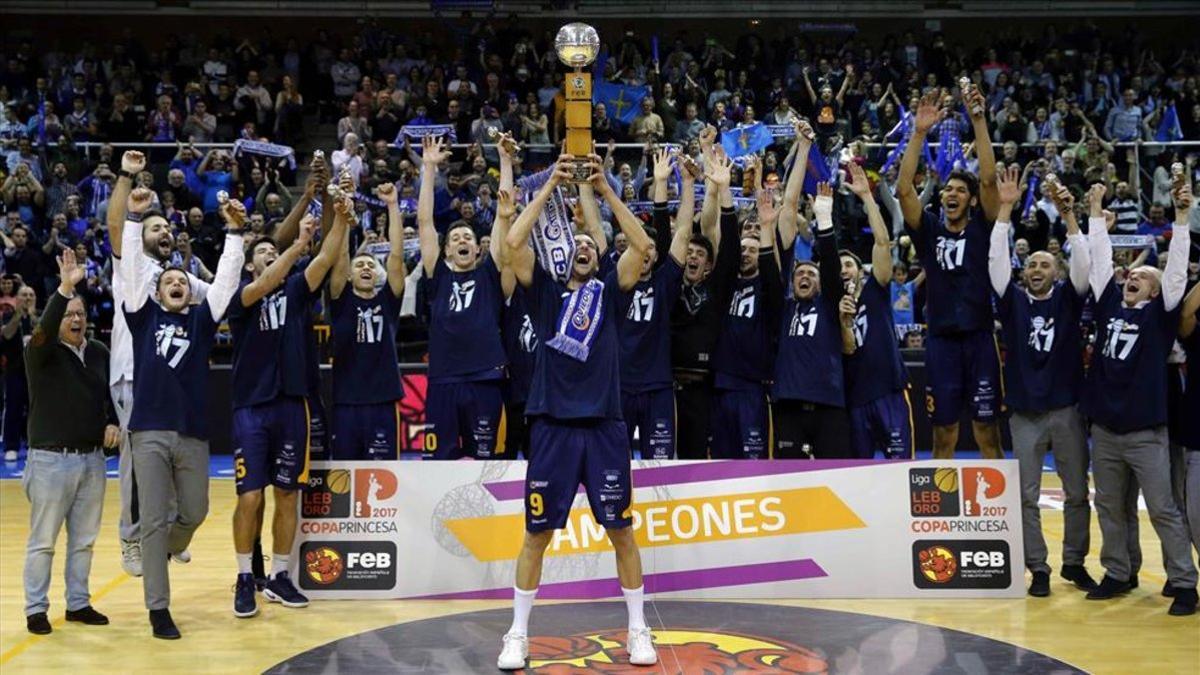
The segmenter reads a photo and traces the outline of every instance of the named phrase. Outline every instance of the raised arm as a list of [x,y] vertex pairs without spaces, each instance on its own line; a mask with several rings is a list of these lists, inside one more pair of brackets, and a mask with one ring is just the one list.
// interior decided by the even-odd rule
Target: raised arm
[[388,238],[390,246],[388,255],[385,262],[385,267],[389,288],[395,297],[402,297],[404,290],[407,271],[404,260],[403,231],[403,220],[398,201],[398,191],[393,183],[384,183],[378,187],[378,195],[387,204],[388,216]]
[[862,167],[852,160],[848,165],[852,181],[850,185],[851,189],[862,201],[873,236],[872,257],[872,273],[879,285],[886,288],[892,279],[891,239],[881,211],[875,200],[868,180]]
[[639,279],[642,264],[652,242],[639,220],[622,201],[620,197],[604,179],[602,167],[593,160],[593,172],[589,179],[593,187],[607,202],[621,230],[627,236],[628,246],[617,261],[617,271],[618,285],[623,292],[633,288]]
[[77,263],[73,249],[68,248],[57,258],[60,281],[56,292],[52,293],[38,321],[25,352],[26,363],[44,363],[57,347],[59,340],[59,330],[69,299],[74,297],[76,287],[86,275],[86,270]]
[[1188,263],[1190,248],[1189,216],[1194,203],[1190,185],[1182,183],[1171,192],[1176,212],[1176,218],[1168,251],[1168,259],[1162,275],[1162,292],[1165,310],[1170,311],[1179,305],[1186,288]]
[[982,93],[977,86],[971,85],[963,97],[974,132],[975,142],[974,147],[978,159],[979,173],[980,202],[985,218],[990,221],[995,221],[999,204],[996,165],[995,157],[986,117],[986,102]]
[[[128,290],[121,299],[123,306],[117,307],[116,311],[136,312],[141,309],[150,296],[142,243],[142,215],[152,206],[153,192],[147,188],[136,188],[128,196],[125,208],[129,214],[129,221],[124,223],[122,231],[124,255],[117,259],[114,272],[120,279],[121,286]],[[114,207],[120,212],[122,205],[110,203],[110,212]]]
[[944,113],[939,107],[941,94],[940,90],[934,89],[921,98],[914,116],[914,128],[901,160],[897,181],[897,195],[906,224],[913,229],[920,228],[922,207],[913,183],[918,163],[927,134],[934,124],[940,120]]
[[[144,170],[146,163],[146,157],[140,152],[131,150],[123,153],[121,160],[121,170],[108,201],[109,205],[105,217],[109,232],[110,243],[114,257],[121,258],[123,250],[123,229],[125,221],[125,214],[122,207],[127,203],[132,187],[132,176]],[[140,238],[137,246],[140,248]]]
[[999,205],[995,223],[990,236],[989,261],[989,275],[994,292],[1002,297],[1007,290],[1011,280],[1012,270],[1009,242],[1012,208],[1020,196],[1018,166],[1010,165],[998,178]]
[[217,269],[206,295],[206,301],[212,313],[214,320],[219,321],[224,315],[238,288],[245,261],[245,252],[242,232],[246,217],[245,206],[238,201],[231,199],[220,207],[220,214],[226,225],[226,236],[223,250],[217,265]]
[[[349,280],[350,269],[349,238],[348,235],[339,247],[330,273],[329,284],[329,294],[333,300],[341,297]],[[347,216],[334,204],[335,220],[344,220]],[[390,182],[379,186],[378,194],[380,198],[387,202],[383,192],[384,187],[391,187]],[[389,226],[391,222],[390,203],[389,205]],[[394,199],[395,192],[393,186],[391,193]]]
[[[583,231],[590,235],[596,242],[598,249],[598,255],[603,255],[607,252],[608,244],[601,223],[600,209],[594,189],[591,184],[578,184],[579,213],[582,217],[581,223]],[[620,223],[613,222],[614,233],[621,231]],[[593,155],[592,159],[599,159]]]
[[550,197],[552,191],[562,182],[570,180],[571,173],[567,165],[574,160],[571,155],[561,155],[558,160],[550,177],[536,193],[513,223],[506,236],[504,242],[507,249],[503,258],[507,266],[511,268],[518,282],[525,287],[529,287],[532,283],[534,268],[537,262],[531,251],[526,251],[533,228]]
[[346,244],[345,240],[349,225],[349,220],[354,217],[353,199],[347,195],[334,202],[335,216],[332,223],[332,228],[326,232],[318,253],[305,268],[304,273],[310,291],[316,291],[323,282],[341,250],[345,249]]
[[[491,236],[491,249],[493,258],[501,272],[501,287],[505,298],[510,298],[515,290],[517,279],[511,259],[513,255],[506,246],[506,239],[512,222],[516,214],[516,206],[513,188],[499,188],[496,198],[496,211]],[[529,261],[535,262],[535,254],[531,247],[526,247],[516,255],[528,257]],[[523,265],[528,261],[521,261]]]
[[323,158],[317,157],[310,164],[310,174],[306,182],[305,189],[300,198],[294,202],[284,220],[274,229],[273,238],[277,245],[281,247],[289,247],[299,233],[301,218],[306,214],[313,201],[323,194],[329,179],[328,169]]
[[794,123],[796,135],[796,141],[794,145],[794,162],[787,178],[779,220],[780,247],[786,249],[792,245],[796,236],[799,217],[800,199],[810,150],[815,134],[807,121],[797,119]]
[[1059,183],[1056,190],[1050,195],[1067,227],[1068,242],[1070,246],[1069,275],[1072,284],[1078,295],[1083,296],[1087,293],[1089,285],[1088,279],[1091,266],[1091,257],[1086,238],[1081,232],[1076,219],[1074,197],[1068,188]]
[[1200,284],[1195,284],[1185,297],[1182,303],[1179,336],[1182,338],[1189,338],[1196,329],[1198,319],[1197,314],[1200,310]]
[[418,198],[417,220],[421,255],[426,277],[432,277],[438,264],[440,251],[439,240],[434,221],[434,191],[439,163],[448,157],[449,152],[443,139],[427,136],[422,139],[421,174],[421,183]]
[[844,355],[853,355],[857,349],[857,343],[854,333],[854,324],[857,314],[857,301],[851,294],[845,294],[838,303],[839,325],[841,340],[841,350]]
[[1091,268],[1089,276],[1089,283],[1094,297],[1098,299],[1113,277],[1113,251],[1107,228],[1107,221],[1103,208],[1103,199],[1106,189],[1103,183],[1097,183],[1092,185],[1087,194],[1089,205],[1089,221],[1088,244],[1091,260]]
[[832,217],[833,205],[833,191],[829,183],[818,183],[818,193],[814,201],[814,212],[817,223],[816,245],[820,260],[818,266],[821,298],[836,308],[845,294],[845,290],[840,271],[840,258],[838,254]]
[[317,220],[313,214],[305,214],[299,223],[299,234],[292,244],[279,255],[258,277],[243,287],[240,299],[244,307],[250,307],[267,295],[273,292],[285,281],[293,266],[306,251],[315,231]]
[[[671,240],[669,252],[672,259],[682,267],[686,260],[688,243],[692,234],[692,224],[694,213],[695,191],[695,177],[688,168],[681,168],[680,173],[682,181],[680,192],[680,201],[676,216],[675,227]],[[684,163],[683,156],[680,156],[678,162]]]

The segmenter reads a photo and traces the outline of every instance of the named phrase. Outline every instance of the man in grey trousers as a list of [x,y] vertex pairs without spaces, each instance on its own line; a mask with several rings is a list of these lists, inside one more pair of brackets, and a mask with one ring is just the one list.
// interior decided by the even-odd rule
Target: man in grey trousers
[[1190,530],[1192,544],[1196,552],[1200,554],[1200,415],[1195,413],[1200,410],[1200,325],[1200,283],[1196,283],[1186,296],[1182,304],[1179,337],[1187,356],[1185,387],[1180,410],[1184,411],[1180,441],[1186,449],[1184,456],[1186,474],[1184,488],[1184,496],[1186,520]]
[[[129,423],[139,502],[144,595],[154,638],[177,639],[181,636],[169,612],[170,593],[167,566],[169,557],[185,564],[192,559],[186,548],[208,512],[208,424],[209,356],[219,323],[236,291],[244,259],[241,229],[245,219],[244,206],[235,200],[226,200],[221,210],[228,232],[213,282],[204,301],[194,306],[187,272],[171,266],[161,272],[155,285],[157,301],[150,299],[148,291],[125,295],[121,307],[132,335],[135,368],[134,397],[137,402]],[[128,197],[128,219],[123,226],[123,253],[116,271],[128,289],[149,288],[141,244],[143,227],[164,219],[161,214],[149,210],[154,194],[147,188],[136,188]],[[173,510],[172,496],[178,499]]]
[[1088,290],[1088,276],[1091,264],[1086,238],[1080,232],[1074,213],[1074,198],[1061,184],[1052,196],[1068,228],[1068,240],[1071,251],[1069,281],[1057,281],[1058,265],[1054,256],[1042,250],[1027,257],[1022,276],[1024,289],[1013,280],[1009,244],[1011,211],[1020,195],[1018,167],[1012,166],[998,176],[1000,205],[990,241],[989,274],[996,295],[1004,342],[1009,350],[1004,365],[1007,404],[1014,410],[1010,422],[1014,453],[1019,462],[1025,563],[1032,577],[1028,593],[1041,598],[1050,594],[1046,543],[1042,533],[1039,506],[1043,461],[1048,448],[1052,450],[1065,495],[1064,532],[1061,576],[1082,590],[1092,590],[1096,584],[1083,565],[1089,548],[1088,455],[1083,421],[1077,407],[1083,373],[1080,319]]
[[1112,246],[1098,200],[1091,201],[1088,236],[1092,265],[1089,282],[1095,299],[1096,344],[1083,398],[1084,412],[1092,419],[1093,459],[1097,514],[1103,537],[1101,561],[1107,573],[1099,585],[1088,594],[1088,599],[1108,599],[1131,590],[1127,494],[1130,481],[1135,478],[1143,493],[1152,523],[1162,545],[1169,586],[1174,598],[1168,613],[1179,616],[1195,614],[1197,602],[1197,570],[1192,558],[1189,537],[1171,487],[1167,425],[1167,359],[1179,328],[1180,305],[1185,289],[1190,238],[1187,222],[1192,203],[1191,187],[1180,184],[1173,192],[1176,214],[1165,271],[1144,265],[1130,271],[1122,288],[1113,279]]
[[116,447],[120,436],[106,387],[110,353],[102,343],[87,338],[87,314],[83,300],[75,295],[75,286],[83,280],[86,270],[77,263],[73,250],[67,248],[58,262],[61,283],[48,300],[24,353],[29,390],[29,449],[21,486],[30,502],[30,526],[24,570],[26,628],[33,634],[51,634],[48,596],[56,538],[65,524],[67,532],[65,575],[66,589],[66,620],[90,625],[106,625],[109,620],[91,606],[88,584],[94,543],[100,528],[106,477],[103,447]]

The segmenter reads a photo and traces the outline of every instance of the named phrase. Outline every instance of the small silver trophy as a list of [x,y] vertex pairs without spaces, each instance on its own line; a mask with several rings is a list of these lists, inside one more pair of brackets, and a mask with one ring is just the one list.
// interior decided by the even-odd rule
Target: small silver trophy
[[222,206],[226,205],[229,201],[229,193],[223,190],[217,191],[216,198],[219,205]]
[[[971,90],[972,84],[968,77],[961,77],[959,80],[959,84],[961,95],[965,101],[968,92]],[[978,115],[982,113],[982,108],[977,101],[972,100],[970,106],[970,110],[973,115]]]

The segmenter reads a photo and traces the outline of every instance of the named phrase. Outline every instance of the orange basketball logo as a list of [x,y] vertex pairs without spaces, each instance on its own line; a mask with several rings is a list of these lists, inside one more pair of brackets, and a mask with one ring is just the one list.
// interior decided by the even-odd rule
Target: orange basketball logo
[[308,552],[305,557],[305,571],[315,582],[325,585],[333,583],[340,578],[344,568],[343,558],[339,552],[329,547],[322,547]]
[[946,548],[941,546],[934,546],[919,552],[919,563],[922,574],[930,581],[937,583],[945,583],[951,580],[957,572],[958,565],[954,554]]

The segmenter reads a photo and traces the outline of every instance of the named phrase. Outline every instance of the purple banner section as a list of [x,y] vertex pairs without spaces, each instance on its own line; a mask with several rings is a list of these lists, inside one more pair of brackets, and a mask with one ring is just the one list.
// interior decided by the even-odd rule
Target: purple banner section
[[[751,477],[788,474],[855,467],[896,460],[778,460],[762,461],[740,460],[720,460],[636,469],[632,472],[634,488],[641,488]],[[524,480],[484,483],[485,487],[497,501],[524,500]]]
[[[647,593],[662,593],[691,590],[826,577],[827,573],[812,559],[797,560],[649,574],[644,576],[644,588]],[[621,597],[619,579],[608,578],[544,584],[538,590],[538,597],[544,599],[596,599]],[[407,599],[431,600],[476,599],[512,599],[512,587],[419,596]]]

